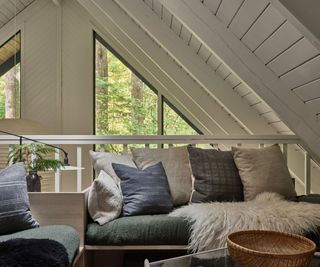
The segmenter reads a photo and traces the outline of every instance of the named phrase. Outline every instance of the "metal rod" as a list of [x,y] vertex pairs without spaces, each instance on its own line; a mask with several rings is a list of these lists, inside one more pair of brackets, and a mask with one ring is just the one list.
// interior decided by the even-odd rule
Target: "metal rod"
[[[8,132],[1,130],[0,131],[0,132],[5,133],[5,134],[18,137],[19,139],[20,146],[22,145],[22,139],[29,140],[27,141],[32,141],[38,143],[43,144],[50,147],[61,150],[64,154],[64,164],[65,166],[69,166],[68,158],[68,154],[65,150],[60,147],[49,144],[39,141],[35,139],[33,139],[23,136]],[[20,159],[21,161],[22,159],[22,152],[20,147]]]

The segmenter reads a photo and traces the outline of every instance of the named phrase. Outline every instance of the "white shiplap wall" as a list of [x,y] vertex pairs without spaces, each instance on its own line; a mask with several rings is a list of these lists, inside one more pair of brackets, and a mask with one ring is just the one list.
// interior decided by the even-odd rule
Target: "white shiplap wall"
[[25,21],[22,36],[23,36],[22,43],[23,50],[22,65],[23,79],[21,83],[22,99],[21,98],[22,108],[22,117],[39,122],[46,126],[52,133],[58,133],[60,128],[60,122],[57,114],[61,107],[56,98],[56,94],[58,89],[57,73],[59,69],[57,64],[58,52],[56,48],[57,40],[57,26],[56,22],[57,12],[55,7],[51,1],[46,1],[41,10]]

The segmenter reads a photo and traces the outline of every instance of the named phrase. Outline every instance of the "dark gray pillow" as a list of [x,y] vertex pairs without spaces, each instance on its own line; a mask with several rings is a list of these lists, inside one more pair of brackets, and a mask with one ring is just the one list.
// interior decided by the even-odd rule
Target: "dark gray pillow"
[[155,214],[168,213],[173,209],[173,205],[166,174],[161,162],[142,170],[130,167],[125,165],[113,163],[112,165],[117,175],[121,180],[120,185],[123,196],[123,215],[126,216],[148,214]]
[[19,231],[40,226],[34,218],[33,218],[29,209],[30,207],[27,190],[25,171],[23,163],[18,163],[8,167],[5,169],[0,171],[0,235],[8,234]]
[[191,198],[191,202],[229,201],[243,201],[243,186],[236,165],[235,165],[231,151],[220,151],[212,149],[204,149],[188,146],[189,156],[193,175],[195,179],[194,182],[194,190]]

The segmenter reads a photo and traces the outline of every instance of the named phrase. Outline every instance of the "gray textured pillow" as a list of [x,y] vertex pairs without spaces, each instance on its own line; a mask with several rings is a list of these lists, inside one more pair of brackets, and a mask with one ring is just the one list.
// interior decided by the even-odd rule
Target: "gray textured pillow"
[[88,211],[92,219],[102,225],[106,223],[119,217],[121,213],[123,203],[122,200],[122,196],[119,188],[113,178],[112,178],[102,170],[97,178],[94,180],[89,192],[88,201]]
[[148,214],[154,214],[169,213],[173,208],[173,204],[172,202],[169,188],[166,173],[160,161],[156,165],[148,167],[143,170],[132,168],[125,165],[112,163],[113,167],[118,176],[121,180],[120,184],[123,197],[123,215],[126,216]]
[[189,146],[188,148],[189,156],[193,174],[195,179],[194,182],[194,190],[191,198],[191,202],[227,201],[243,201],[243,188],[236,164],[235,165],[231,151],[220,151],[212,149],[206,149],[196,148]]
[[243,184],[245,200],[251,200],[255,198],[255,196],[262,192],[275,192],[287,197],[294,197],[296,194],[290,174],[279,146],[277,145],[271,146],[259,149],[254,149],[233,147],[232,150],[234,159],[238,169]]
[[123,164],[131,167],[136,168],[136,166],[133,160],[131,155],[121,155],[113,153],[103,152],[98,152],[92,151],[90,150],[89,152],[91,160],[93,167],[98,174],[101,170],[103,170],[116,181],[117,184],[120,181],[118,177],[114,171],[112,167],[112,163],[114,163]]
[[186,204],[190,198],[192,188],[191,177],[191,168],[190,166],[188,152],[186,147],[175,147],[177,148],[160,149],[138,148],[132,150],[133,159],[139,169],[144,169],[157,163],[162,162],[164,168],[167,176],[170,190],[173,202],[175,206]]
[[0,235],[8,234],[19,231],[39,226],[38,222],[32,217],[30,210],[29,198],[28,197],[26,180],[25,171],[23,163],[17,163],[6,168],[0,171]]

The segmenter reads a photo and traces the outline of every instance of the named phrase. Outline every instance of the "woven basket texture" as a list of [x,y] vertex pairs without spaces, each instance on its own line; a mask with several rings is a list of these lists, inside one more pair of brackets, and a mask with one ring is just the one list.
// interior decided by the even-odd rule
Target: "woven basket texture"
[[315,244],[310,240],[302,236],[286,233],[282,233],[274,231],[252,230],[241,231],[230,234],[227,239],[227,244],[230,255],[240,266],[247,267],[307,267],[312,258],[316,248]]

